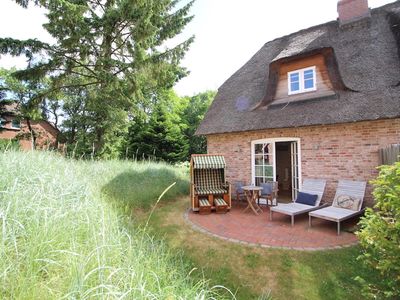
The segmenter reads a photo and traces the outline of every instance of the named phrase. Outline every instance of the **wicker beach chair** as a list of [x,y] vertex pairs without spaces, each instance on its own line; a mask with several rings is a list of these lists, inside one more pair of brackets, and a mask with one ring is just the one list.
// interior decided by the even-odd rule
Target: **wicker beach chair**
[[211,208],[212,209],[219,213],[223,213],[231,208],[231,186],[225,179],[225,170],[226,166],[224,158],[222,155],[192,155],[190,166],[191,183],[190,188],[192,211],[200,211],[200,204],[199,200],[207,200]]

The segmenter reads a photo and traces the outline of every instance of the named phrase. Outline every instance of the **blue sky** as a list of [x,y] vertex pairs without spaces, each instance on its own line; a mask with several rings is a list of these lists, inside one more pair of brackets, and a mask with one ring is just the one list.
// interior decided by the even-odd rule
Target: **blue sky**
[[[239,68],[265,43],[275,38],[306,28],[336,19],[337,15],[336,6],[338,0],[281,0],[277,1],[265,0],[197,0],[192,9],[192,13],[196,18],[188,25],[182,35],[170,43],[178,41],[195,34],[195,40],[185,58],[182,64],[191,71],[189,76],[181,80],[175,87],[179,95],[190,95],[210,89],[216,89]],[[40,25],[46,20],[43,11],[34,7],[25,10],[15,4],[13,0],[0,0],[0,37],[12,37],[21,39],[34,38],[49,41],[50,38]],[[24,63],[23,59],[13,59],[3,55],[0,59],[0,67],[8,68],[12,66],[23,67]],[[369,0],[369,6],[373,8],[395,1],[391,0]]]

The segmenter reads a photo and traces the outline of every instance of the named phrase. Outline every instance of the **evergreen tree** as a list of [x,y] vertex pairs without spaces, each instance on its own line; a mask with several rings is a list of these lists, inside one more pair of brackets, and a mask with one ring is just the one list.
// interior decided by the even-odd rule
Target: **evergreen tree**
[[188,104],[182,115],[184,119],[186,126],[184,133],[189,144],[188,146],[189,158],[191,154],[201,154],[207,152],[207,144],[205,136],[195,136],[195,132],[203,119],[203,118],[216,94],[216,91],[206,91],[189,98]]
[[[90,108],[93,127],[92,141],[97,153],[104,156],[113,155],[115,147],[113,145],[121,142],[121,135],[116,135],[128,118],[129,113],[135,114],[148,90],[154,91],[172,87],[175,82],[186,75],[186,70],[179,65],[193,38],[187,40],[171,48],[161,50],[165,42],[180,33],[192,17],[188,15],[192,1],[179,8],[180,0],[141,1],[137,0],[36,0],[32,2],[47,10],[48,23],[43,25],[55,40],[54,45],[35,40],[17,40],[9,38],[0,38],[0,54],[25,55],[30,63],[28,69],[16,73],[19,78],[30,79],[51,75],[51,84],[47,90],[35,96],[40,100],[53,92],[87,89],[85,104]],[[19,4],[26,8],[30,0],[15,0]],[[39,54],[45,54],[46,59],[39,59]],[[77,77],[81,80],[71,80],[71,77]]]
[[138,159],[159,159],[173,163],[186,160],[188,153],[188,142],[183,133],[185,126],[181,118],[182,113],[187,104],[184,99],[180,98],[173,91],[161,92],[153,101],[154,106],[148,119],[144,114],[135,116],[132,121],[126,138],[125,151],[125,156],[129,158],[134,157]]

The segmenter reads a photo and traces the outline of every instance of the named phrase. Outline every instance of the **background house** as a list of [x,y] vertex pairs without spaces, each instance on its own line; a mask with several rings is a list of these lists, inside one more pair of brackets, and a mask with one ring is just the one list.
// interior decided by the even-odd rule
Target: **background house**
[[[20,145],[23,150],[31,150],[32,148],[31,134],[26,119],[21,119],[18,115],[17,106],[15,103],[6,105],[3,108],[3,112],[0,117],[0,139],[15,139],[19,140]],[[30,125],[36,137],[36,149],[53,149],[58,147],[57,139],[60,132],[56,127],[46,120],[35,121],[30,120]]]
[[[369,10],[367,0],[343,0],[338,2],[339,20],[312,27],[268,42],[243,66],[220,87],[214,101],[196,133],[207,136],[208,153],[224,155],[227,163],[227,178],[231,181],[240,180],[257,184],[269,180],[279,180],[280,192],[294,197],[303,178],[323,178],[327,180],[327,189],[323,200],[331,202],[339,179],[370,180],[376,176],[379,163],[379,149],[400,141],[400,1],[373,10]],[[366,201],[372,203],[371,188],[368,184]]]

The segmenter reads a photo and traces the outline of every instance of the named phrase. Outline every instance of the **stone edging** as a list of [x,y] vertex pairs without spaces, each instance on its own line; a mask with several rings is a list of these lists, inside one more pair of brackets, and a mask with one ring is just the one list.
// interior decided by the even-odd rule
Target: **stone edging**
[[228,238],[214,233],[209,231],[202,227],[192,222],[189,218],[190,207],[184,213],[184,219],[187,224],[194,230],[208,235],[216,238],[231,242],[248,246],[253,247],[257,247],[275,249],[291,250],[304,251],[315,251],[330,250],[341,249],[351,247],[357,245],[358,241],[346,245],[326,247],[314,247],[316,248],[309,247],[305,248],[301,247],[281,247],[258,243],[253,243],[240,240],[232,238]]

